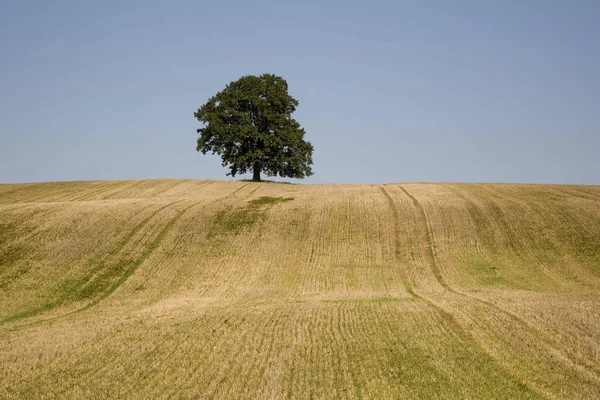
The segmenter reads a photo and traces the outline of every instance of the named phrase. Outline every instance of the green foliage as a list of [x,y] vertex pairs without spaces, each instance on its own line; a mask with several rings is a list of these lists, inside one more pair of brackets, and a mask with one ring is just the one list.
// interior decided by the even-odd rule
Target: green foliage
[[193,115],[204,126],[196,131],[200,134],[197,143],[197,151],[204,153],[211,152],[222,157],[222,165],[230,168],[228,175],[234,176],[253,171],[253,180],[260,181],[261,171],[270,176],[297,178],[303,178],[313,174],[311,169],[313,147],[311,143],[304,140],[305,131],[296,120],[291,117],[299,102],[288,94],[288,84],[283,78],[270,74],[264,74],[260,76],[245,76],[227,85],[225,89],[215,95]]

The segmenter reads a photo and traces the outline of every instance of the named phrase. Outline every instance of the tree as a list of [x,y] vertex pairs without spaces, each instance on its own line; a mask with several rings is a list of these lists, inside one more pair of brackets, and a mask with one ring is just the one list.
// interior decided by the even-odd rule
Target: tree
[[281,77],[270,74],[264,74],[260,76],[244,76],[230,83],[220,92],[208,100],[194,115],[203,125],[197,132],[199,136],[196,150],[205,154],[210,151],[221,156],[223,166],[229,166],[230,171],[227,175],[235,176],[253,170],[253,181],[261,181],[261,171],[268,176],[276,176],[294,178],[303,178],[313,174],[311,168],[313,147],[311,143],[304,140],[305,131],[291,115],[299,104],[297,100],[289,95],[287,82]]

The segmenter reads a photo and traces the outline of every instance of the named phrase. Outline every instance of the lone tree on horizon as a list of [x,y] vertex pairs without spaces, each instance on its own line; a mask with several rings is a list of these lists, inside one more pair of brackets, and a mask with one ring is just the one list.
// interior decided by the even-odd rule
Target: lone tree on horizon
[[299,104],[297,100],[289,95],[287,82],[281,77],[270,74],[264,74],[260,76],[244,76],[228,85],[194,113],[195,118],[203,124],[202,128],[197,129],[198,137],[196,150],[205,154],[210,151],[221,156],[223,166],[229,166],[230,171],[227,175],[233,176],[253,171],[253,181],[261,181],[261,171],[267,175],[302,179],[313,174],[311,169],[313,148],[312,144],[304,139],[305,131],[291,115]]

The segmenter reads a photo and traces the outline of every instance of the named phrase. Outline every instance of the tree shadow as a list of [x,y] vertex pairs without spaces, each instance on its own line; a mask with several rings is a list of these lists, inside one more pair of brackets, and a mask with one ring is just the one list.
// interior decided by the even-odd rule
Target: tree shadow
[[[299,183],[285,181],[281,181],[267,180],[262,179],[260,182],[256,182],[257,183],[273,183],[291,185],[299,185]],[[255,182],[251,179],[241,179],[240,182]]]

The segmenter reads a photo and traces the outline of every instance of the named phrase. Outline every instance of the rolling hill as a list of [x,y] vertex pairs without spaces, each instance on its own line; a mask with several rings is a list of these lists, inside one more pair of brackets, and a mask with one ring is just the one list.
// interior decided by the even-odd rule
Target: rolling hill
[[189,180],[149,180],[145,181],[103,181],[0,185],[0,398],[497,398],[546,398],[585,399],[600,398],[600,186],[468,184],[309,185]]

